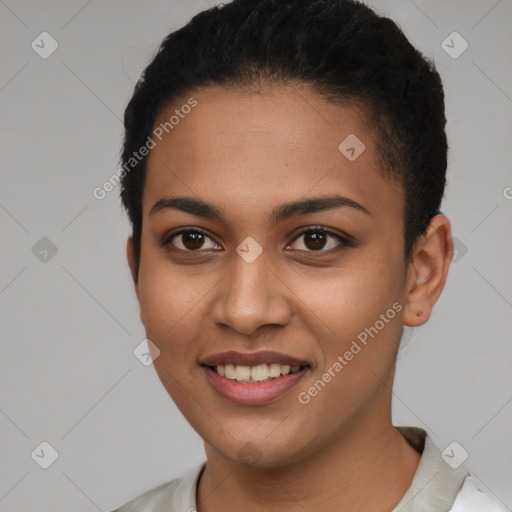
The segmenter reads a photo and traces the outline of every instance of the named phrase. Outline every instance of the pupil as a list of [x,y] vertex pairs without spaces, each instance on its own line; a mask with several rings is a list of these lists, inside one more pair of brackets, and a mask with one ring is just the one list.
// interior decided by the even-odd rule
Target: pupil
[[204,236],[202,233],[194,232],[190,232],[183,234],[183,244],[189,249],[200,249],[204,242]]
[[325,245],[326,237],[325,233],[316,232],[312,233],[305,233],[305,244],[309,249],[316,250],[323,248]]

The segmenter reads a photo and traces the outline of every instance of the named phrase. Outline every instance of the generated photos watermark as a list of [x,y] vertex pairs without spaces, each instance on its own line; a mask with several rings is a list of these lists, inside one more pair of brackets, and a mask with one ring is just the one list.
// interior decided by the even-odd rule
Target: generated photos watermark
[[298,398],[299,403],[306,405],[310,403],[312,398],[316,396],[325,388],[327,384],[339,374],[354,358],[358,354],[367,346],[369,341],[379,334],[384,328],[404,307],[399,302],[395,302],[386,312],[380,315],[378,320],[371,326],[366,328],[357,335],[357,340],[353,340],[349,348],[342,355],[338,355],[335,362],[329,367],[315,383],[306,390],[299,393]]
[[113,174],[100,186],[93,188],[93,195],[95,199],[102,200],[120,184],[122,178],[137,166],[163,138],[165,134],[169,134],[191,111],[198,103],[196,99],[192,97],[178,109],[174,109],[174,113],[167,121],[160,123],[157,127],[153,129],[152,134],[147,137],[146,141],[138,150],[133,152],[131,157]]

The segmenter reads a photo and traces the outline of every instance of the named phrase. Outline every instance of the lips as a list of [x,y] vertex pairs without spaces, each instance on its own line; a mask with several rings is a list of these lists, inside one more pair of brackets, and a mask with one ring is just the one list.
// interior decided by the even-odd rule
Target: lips
[[242,353],[234,351],[214,354],[203,359],[199,364],[210,366],[227,365],[227,364],[248,366],[252,367],[267,364],[267,365],[274,364],[287,365],[291,367],[298,366],[309,366],[307,361],[298,359],[286,354],[270,351],[263,351],[252,353]]
[[264,351],[253,353],[243,353],[231,351],[208,356],[201,361],[201,365],[211,386],[222,396],[238,404],[253,405],[266,403],[275,400],[285,394],[297,384],[311,368],[307,361],[298,359],[289,355],[276,352]]

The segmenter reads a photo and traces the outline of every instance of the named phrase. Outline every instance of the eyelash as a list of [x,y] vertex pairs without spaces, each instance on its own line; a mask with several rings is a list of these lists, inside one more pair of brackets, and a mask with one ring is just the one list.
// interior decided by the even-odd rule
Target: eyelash
[[[321,226],[313,226],[305,229],[296,235],[289,245],[297,240],[302,236],[311,233],[316,233],[321,232],[338,240],[339,246],[326,250],[321,249],[317,250],[309,250],[297,249],[301,252],[316,254],[329,254],[340,251],[347,247],[354,247],[354,242],[348,237]],[[175,238],[181,235],[189,233],[201,233],[218,245],[220,245],[206,232],[199,228],[187,228],[174,233],[167,237],[163,243],[164,246],[171,246],[173,250],[189,253],[194,253],[204,251],[203,249],[189,250],[182,249],[172,246],[171,242]],[[210,250],[217,250],[215,249],[207,249]]]

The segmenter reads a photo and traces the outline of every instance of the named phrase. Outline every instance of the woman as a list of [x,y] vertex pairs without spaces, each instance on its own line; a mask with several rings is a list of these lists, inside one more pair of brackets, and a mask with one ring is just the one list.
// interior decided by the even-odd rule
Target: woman
[[127,244],[127,255],[144,324],[160,380],[187,420],[205,441],[206,461],[183,478],[161,485],[119,508],[119,512],[139,511],[296,510],[434,511],[505,510],[482,491],[461,464],[465,451],[456,443],[442,456],[423,429],[392,425],[391,400],[396,358],[404,325],[413,327],[426,323],[445,283],[453,251],[450,222],[439,210],[444,192],[447,155],[443,86],[434,66],[412,47],[395,23],[357,2],[346,0],[237,0],[198,14],[185,27],[169,35],[137,85],[125,113],[125,138],[122,157],[122,199],[134,228]]

